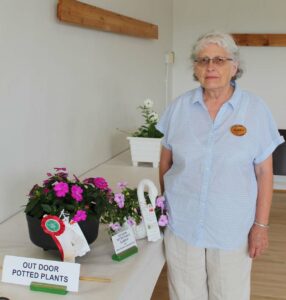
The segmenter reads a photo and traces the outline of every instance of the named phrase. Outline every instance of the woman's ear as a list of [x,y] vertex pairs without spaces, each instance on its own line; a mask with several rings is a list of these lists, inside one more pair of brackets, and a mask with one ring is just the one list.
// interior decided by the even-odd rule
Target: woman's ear
[[233,65],[232,77],[233,77],[237,74],[238,68],[238,62],[233,62],[232,66]]

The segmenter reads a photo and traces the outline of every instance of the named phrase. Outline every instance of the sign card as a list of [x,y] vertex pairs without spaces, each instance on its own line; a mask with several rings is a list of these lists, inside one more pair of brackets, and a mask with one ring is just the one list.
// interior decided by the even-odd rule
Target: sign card
[[80,265],[76,263],[62,262],[48,260],[29,258],[24,257],[10,256],[6,255],[4,258],[3,267],[2,278],[2,282],[24,285],[29,285],[33,282],[45,283],[58,285],[62,285],[67,286],[67,291],[77,292],[79,287]]
[[145,205],[140,203],[141,212],[144,220],[147,233],[147,237],[148,241],[152,241],[154,242],[160,239],[161,239],[160,228],[159,230],[158,222],[156,217],[155,210],[152,205],[153,204],[145,204]]
[[134,247],[132,246],[137,246],[135,238],[133,231],[131,227],[129,227],[125,229],[120,231],[112,236],[113,246],[114,244],[114,249],[116,254],[119,254],[124,251],[128,249]]

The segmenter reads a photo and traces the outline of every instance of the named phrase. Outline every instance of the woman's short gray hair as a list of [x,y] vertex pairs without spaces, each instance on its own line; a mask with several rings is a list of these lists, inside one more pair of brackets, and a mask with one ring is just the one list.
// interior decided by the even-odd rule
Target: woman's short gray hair
[[[191,59],[193,63],[197,57],[198,53],[209,44],[216,44],[219,46],[224,48],[230,55],[233,60],[238,63],[238,67],[237,72],[233,77],[232,80],[236,80],[242,76],[243,71],[240,65],[239,49],[231,35],[224,33],[216,31],[212,31],[202,35],[198,39],[192,48]],[[194,79],[197,80],[195,73],[194,75]]]

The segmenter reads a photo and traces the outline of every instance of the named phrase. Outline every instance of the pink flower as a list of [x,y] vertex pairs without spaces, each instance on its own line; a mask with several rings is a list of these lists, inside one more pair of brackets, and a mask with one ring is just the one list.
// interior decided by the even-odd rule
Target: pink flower
[[57,171],[62,171],[66,172],[66,168],[64,167],[55,167],[53,168]]
[[119,223],[117,222],[115,223],[110,223],[109,226],[113,231],[118,231],[121,227]]
[[47,179],[43,181],[43,185],[48,185],[50,181],[50,179]]
[[161,208],[164,209],[165,205],[164,204],[165,200],[164,196],[159,196],[156,200],[156,206]]
[[113,193],[111,189],[109,188],[107,188],[106,192],[106,196],[109,203],[112,203],[113,201]]
[[117,185],[117,187],[121,190],[125,189],[127,186],[127,182],[121,181],[123,182],[118,182]]
[[82,201],[83,197],[82,195],[83,191],[84,190],[80,187],[76,185],[73,185],[71,189],[72,197],[74,199],[78,202]]
[[83,183],[87,184],[94,183],[94,178],[87,178],[83,180]]
[[168,217],[165,215],[161,215],[158,222],[159,226],[164,227],[168,224]]
[[127,221],[128,225],[132,226],[136,224],[133,218],[129,216]]
[[69,188],[68,184],[63,182],[60,182],[56,184],[53,188],[53,189],[56,193],[56,196],[59,197],[65,197],[69,190]]
[[49,189],[48,188],[44,188],[43,192],[45,193],[43,194],[48,194],[49,193]]
[[108,188],[108,184],[106,180],[105,179],[101,177],[96,177],[98,178],[94,178],[94,185],[99,188],[99,189],[104,190]]
[[75,222],[83,221],[86,220],[87,216],[86,211],[82,210],[78,210],[72,220]]
[[125,198],[123,194],[119,193],[115,193],[114,198],[114,200],[117,204],[119,208],[123,208],[124,206]]

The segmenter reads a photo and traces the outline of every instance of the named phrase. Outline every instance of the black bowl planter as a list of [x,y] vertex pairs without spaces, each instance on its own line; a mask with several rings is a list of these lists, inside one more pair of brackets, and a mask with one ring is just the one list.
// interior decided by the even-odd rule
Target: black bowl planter
[[[56,245],[51,236],[50,236],[44,232],[41,226],[41,219],[40,219],[26,215],[28,226],[30,239],[32,243],[39,247],[43,248],[43,250],[56,250],[58,249]],[[89,220],[81,221],[78,223],[88,243],[89,244],[93,243],[96,239],[98,235],[99,223],[99,221],[95,219],[87,219]]]

